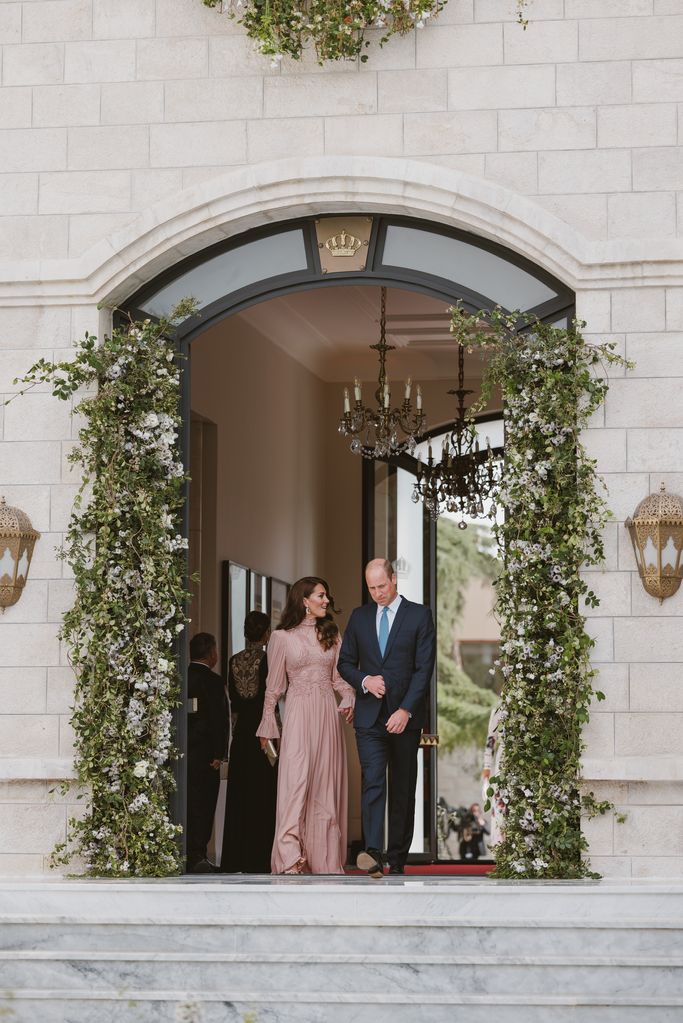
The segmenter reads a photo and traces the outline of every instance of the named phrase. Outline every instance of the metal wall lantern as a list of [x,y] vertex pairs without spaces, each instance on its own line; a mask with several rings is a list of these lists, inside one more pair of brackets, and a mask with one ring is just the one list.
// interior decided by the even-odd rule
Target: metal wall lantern
[[683,573],[681,555],[683,547],[683,500],[675,494],[667,494],[663,483],[658,494],[652,494],[639,503],[632,519],[627,517],[625,525],[629,531],[641,579],[647,592],[661,601],[671,596],[679,589]]
[[4,497],[0,497],[0,613],[4,613],[5,608],[17,603],[25,586],[36,540],[40,537],[40,533],[34,530],[27,514],[15,507],[8,506]]

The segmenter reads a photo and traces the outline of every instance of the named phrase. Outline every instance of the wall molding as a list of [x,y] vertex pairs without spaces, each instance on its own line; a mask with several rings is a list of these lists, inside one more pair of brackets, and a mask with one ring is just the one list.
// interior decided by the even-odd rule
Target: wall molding
[[423,218],[463,229],[508,246],[551,272],[576,291],[610,288],[683,285],[683,239],[591,241],[532,200],[497,184],[469,174],[423,161],[406,159],[328,156],[275,161],[234,169],[158,203],[78,257],[65,260],[31,261],[0,265],[0,299],[5,305],[118,303],[160,271],[206,246],[253,228],[293,218],[343,210],[372,211]]
[[1,757],[0,762],[0,782],[15,782],[35,780],[42,780],[59,781],[77,778],[73,758],[11,758]]

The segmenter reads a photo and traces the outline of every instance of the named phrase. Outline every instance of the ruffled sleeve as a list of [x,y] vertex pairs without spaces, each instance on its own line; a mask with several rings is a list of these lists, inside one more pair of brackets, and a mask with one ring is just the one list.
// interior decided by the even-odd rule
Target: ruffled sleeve
[[273,632],[268,645],[267,652],[268,671],[262,718],[256,736],[262,738],[279,738],[280,733],[275,714],[277,703],[280,697],[286,692],[287,686],[286,661],[286,639],[285,634],[282,630]]
[[352,686],[345,682],[339,673],[338,668],[338,663],[341,646],[341,637],[339,637],[336,644],[334,661],[332,675],[332,684],[335,691],[341,698],[341,702],[338,709],[342,710],[355,708],[356,693]]

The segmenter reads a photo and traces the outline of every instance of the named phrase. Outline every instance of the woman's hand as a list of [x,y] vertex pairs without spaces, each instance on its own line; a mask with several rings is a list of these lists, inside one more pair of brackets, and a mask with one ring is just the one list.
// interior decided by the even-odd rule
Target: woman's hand
[[259,737],[260,745],[261,749],[265,751],[268,742],[272,741],[276,749],[278,749],[278,738],[269,739],[268,737]]
[[345,707],[347,708],[338,707],[338,711],[344,719],[348,724],[353,724],[354,707]]

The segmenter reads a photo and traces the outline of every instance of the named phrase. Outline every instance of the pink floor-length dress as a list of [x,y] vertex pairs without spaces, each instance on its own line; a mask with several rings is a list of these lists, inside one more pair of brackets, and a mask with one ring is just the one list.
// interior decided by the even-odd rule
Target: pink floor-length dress
[[268,647],[268,673],[262,720],[256,734],[260,737],[277,738],[280,734],[274,714],[278,699],[286,693],[286,703],[279,757],[276,826],[271,862],[272,873],[285,873],[304,856],[312,874],[342,874],[347,842],[347,767],[345,742],[335,692],[341,695],[341,709],[355,706],[355,692],[338,674],[337,664],[341,640],[326,652],[320,644],[315,627],[315,618],[307,619],[293,629],[273,631]]

